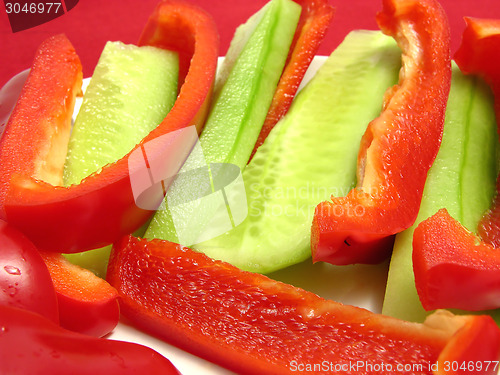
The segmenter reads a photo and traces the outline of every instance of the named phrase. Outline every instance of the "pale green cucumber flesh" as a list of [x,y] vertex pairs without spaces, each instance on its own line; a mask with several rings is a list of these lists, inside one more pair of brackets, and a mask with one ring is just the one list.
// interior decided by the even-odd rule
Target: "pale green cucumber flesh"
[[[491,94],[488,87],[477,78],[463,75],[454,64],[453,70],[451,88],[447,106],[443,136],[441,146],[433,165],[429,171],[417,220],[412,227],[397,235],[391,260],[385,297],[383,307],[383,313],[400,319],[422,322],[429,313],[424,310],[419,300],[414,281],[412,262],[412,240],[414,230],[419,223],[443,208],[447,208],[450,214],[471,231],[476,231],[479,219],[490,206],[495,190],[497,164],[498,136]],[[493,315],[499,323],[500,311],[494,311]]]
[[[263,124],[288,55],[300,14],[300,7],[292,0],[272,0],[246,23],[238,29],[228,53],[228,60],[223,64],[214,95],[214,101],[200,139],[205,165],[212,163],[231,163],[243,169],[247,163]],[[179,240],[172,216],[167,204],[167,209],[157,211],[145,235],[148,238],[162,238],[188,246],[192,245],[191,238],[197,238],[197,228],[203,229],[213,216],[213,211],[201,212],[177,206],[176,224],[184,226],[180,221],[184,221],[195,229],[193,235]],[[174,202],[178,196],[182,196],[186,188],[183,182],[175,181],[169,188],[165,202]],[[181,171],[182,174],[195,166],[202,167],[191,156]],[[185,181],[190,185],[194,181]]]
[[279,122],[259,149],[243,173],[248,205],[248,217],[236,228],[214,239],[197,244],[193,247],[214,258],[227,261],[245,270],[266,273],[277,270],[302,261],[310,256],[310,228],[314,211],[317,204],[333,195],[346,195],[356,182],[356,166],[360,140],[369,122],[380,114],[385,91],[397,82],[401,63],[401,53],[394,40],[378,32],[358,32],[352,32],[328,59],[308,85],[299,93],[285,118]]
[[[71,136],[64,172],[64,185],[77,184],[84,178],[106,165],[119,159],[126,154],[163,120],[173,105],[177,96],[178,76],[178,59],[175,53],[153,47],[139,47],[118,42],[108,42],[105,47],[97,65],[92,78],[86,90],[81,108],[77,116]],[[110,246],[102,248],[66,256],[71,262],[91,270],[101,277],[105,276]]]
[[64,185],[78,184],[83,178],[97,171],[105,165],[119,159],[129,152],[133,147],[162,121],[174,103],[177,93],[178,59],[175,53],[153,47],[139,47],[118,42],[107,42],[85,93],[82,105],[76,118],[70,139],[64,171]]
[[211,110],[200,139],[207,162],[225,162],[234,164],[243,168],[247,163],[259,134],[284,66],[300,14],[300,7],[291,0],[273,0],[269,4],[257,27],[238,57],[226,82],[218,95],[214,105]]

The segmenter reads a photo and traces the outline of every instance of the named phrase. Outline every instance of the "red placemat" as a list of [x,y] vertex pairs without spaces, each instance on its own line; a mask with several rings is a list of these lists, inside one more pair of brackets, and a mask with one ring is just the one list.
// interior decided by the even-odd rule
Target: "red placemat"
[[[109,40],[120,40],[126,43],[135,43],[149,15],[153,10],[158,0],[81,0],[67,13],[47,23],[26,30],[13,33],[9,24],[5,4],[12,0],[6,0],[0,6],[0,54],[2,61],[0,69],[0,87],[13,75],[30,66],[37,46],[46,38],[57,33],[65,33],[75,46],[84,66],[84,73],[86,77],[91,75],[105,42]],[[381,7],[381,0],[329,0],[336,9],[336,14],[319,54],[329,55],[350,30],[363,28],[368,29],[376,29],[375,14]],[[212,14],[218,26],[221,39],[221,56],[225,53],[236,26],[243,22],[268,0],[191,0]],[[452,47],[454,52],[458,46],[464,26],[463,16],[500,18],[500,0],[440,0],[449,17],[452,34]]]

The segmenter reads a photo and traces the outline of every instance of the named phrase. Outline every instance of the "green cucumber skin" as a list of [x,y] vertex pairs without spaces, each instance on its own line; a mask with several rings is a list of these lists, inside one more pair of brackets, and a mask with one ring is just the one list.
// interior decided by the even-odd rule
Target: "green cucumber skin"
[[360,140],[369,122],[379,115],[385,91],[397,82],[401,61],[401,53],[394,40],[377,32],[352,32],[323,65],[309,84],[299,93],[285,118],[279,122],[243,172],[248,204],[249,215],[242,223],[231,231],[211,240],[196,244],[194,248],[214,258],[223,260],[249,271],[267,273],[298,263],[310,257],[310,226],[316,205],[333,195],[345,195],[355,185],[357,157]]
[[264,121],[286,61],[299,18],[301,9],[299,5],[290,0],[272,0],[267,6],[265,13],[261,17],[259,23],[235,62],[230,74],[220,92],[215,93],[217,99],[212,107],[200,139],[207,163],[218,162],[232,163],[243,169],[248,161]]
[[[495,190],[497,163],[498,137],[491,93],[486,85],[477,78],[463,75],[454,64],[453,69],[451,89],[447,107],[442,143],[434,163],[429,171],[418,216],[413,226],[396,236],[382,312],[387,315],[406,320],[422,322],[429,313],[424,310],[420,302],[415,288],[412,264],[412,242],[414,230],[418,224],[444,207],[448,209],[449,213],[471,231],[475,231],[479,220],[484,212],[490,206]],[[500,310],[491,312],[495,319],[500,323]]]
[[112,244],[104,247],[87,251],[80,253],[67,254],[63,254],[65,258],[69,260],[70,262],[88,270],[92,272],[97,276],[102,278],[106,278],[106,272],[109,258],[112,247]]
[[[162,121],[173,105],[177,96],[178,76],[178,58],[175,53],[149,46],[139,47],[118,42],[108,42],[104,48],[93,75],[99,79],[91,79],[84,96],[82,105],[76,118],[70,139],[63,177],[65,185],[78,184],[84,178],[97,171],[105,165],[115,161],[127,154],[131,149]],[[159,71],[157,60],[161,60],[164,67]],[[115,92],[114,97],[105,93],[111,90]],[[148,85],[137,85],[136,82],[148,82]],[[148,61],[153,58],[157,59],[154,64]],[[116,128],[117,123],[124,126]]]
[[[213,103],[203,131],[200,137],[205,163],[228,163],[236,165],[241,169],[245,168],[261,129],[288,55],[300,14],[301,6],[290,0],[273,0],[238,29],[228,53],[229,58],[223,65],[216,84]],[[159,238],[180,243],[171,212],[166,203],[166,209],[157,211],[145,234],[146,238]],[[177,207],[179,220],[184,220],[191,225],[196,221],[201,231],[212,216],[212,212],[196,212]],[[167,193],[166,201],[174,202],[177,196],[181,196],[185,189],[180,181],[174,181]],[[194,167],[202,167],[195,158],[189,158],[182,169],[182,173]],[[189,247],[194,243],[185,238],[182,244]],[[198,234],[194,233],[192,238],[196,238]]]

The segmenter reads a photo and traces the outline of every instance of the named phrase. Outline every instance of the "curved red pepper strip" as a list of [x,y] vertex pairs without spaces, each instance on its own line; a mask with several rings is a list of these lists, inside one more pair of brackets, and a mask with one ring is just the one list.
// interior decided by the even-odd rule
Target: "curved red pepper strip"
[[18,100],[11,114],[3,136],[0,140],[0,218],[6,219],[5,206],[6,196],[9,189],[12,176],[17,173],[21,173],[42,178],[54,184],[62,184],[62,165],[64,164],[71,126],[71,118],[74,108],[76,95],[81,93],[82,77],[82,68],[81,63],[72,45],[64,35],[60,34],[47,39],[41,44],[36,53],[34,61]]
[[[239,374],[331,373],[336,374],[406,373],[431,374],[438,364],[444,371],[444,363],[451,358],[458,360],[467,358],[497,361],[500,347],[500,330],[490,316],[455,316],[444,310],[430,316],[424,324],[410,323],[320,298],[314,294],[292,286],[272,280],[263,275],[242,271],[227,263],[213,260],[203,254],[170,242],[158,240],[149,241],[127,236],[113,247],[108,270],[108,281],[119,290],[122,313],[135,325],[194,354],[221,365]],[[403,364],[421,365],[420,370],[396,370]],[[385,369],[369,370],[361,365],[385,364]],[[315,364],[327,364],[326,367],[305,369]],[[361,363],[356,369],[351,366]]]
[[445,13],[436,0],[384,0],[384,7],[377,19],[382,30],[396,39],[402,50],[403,56],[402,61],[403,65],[399,84],[387,92],[384,108],[380,116],[370,123],[362,139],[358,159],[358,185],[345,197],[332,197],[332,201],[323,202],[317,206],[313,220],[311,244],[314,261],[326,261],[334,264],[375,263],[382,261],[390,254],[393,235],[411,226],[416,218],[428,170],[432,164],[439,148],[443,129],[445,111],[450,84],[451,75],[449,27]]
[[[415,229],[413,243],[413,262],[416,287],[423,307],[428,310],[436,308],[460,308],[466,310],[482,310],[500,307],[500,254],[498,248],[500,244],[500,196],[500,176],[497,180],[497,192],[492,207],[483,217],[478,227],[479,238],[465,228],[443,209],[423,222]],[[462,43],[455,57],[457,63],[463,72],[479,74],[489,83],[493,90],[497,116],[500,115],[500,69],[497,62],[500,57],[500,20],[486,20],[467,18],[467,26],[464,32]]]
[[437,213],[420,223],[414,231],[413,240],[413,266],[415,278],[415,283],[420,300],[425,310],[432,310],[438,308],[455,308],[472,311],[477,311],[496,308],[500,307],[500,252],[489,244],[479,241],[476,236],[465,228],[448,213],[446,209],[441,209]]
[[[55,186],[39,180],[29,172],[21,171],[11,179],[5,203],[6,220],[22,230],[40,249],[66,253],[77,252],[103,246],[112,242],[124,234],[130,233],[139,227],[149,218],[153,211],[140,208],[136,205],[129,177],[128,157],[139,145],[126,156],[114,163],[106,165],[101,171],[91,175],[79,184],[68,187]],[[196,124],[201,128],[211,94],[218,56],[218,35],[212,18],[205,12],[184,2],[172,0],[161,2],[149,20],[139,43],[179,48],[183,70],[189,67],[176,102],[172,109],[160,125],[141,141],[141,145],[168,133]],[[150,165],[156,160],[163,160],[175,151],[161,150],[152,155],[148,153],[148,161]],[[17,121],[11,118],[11,128]],[[24,102],[25,106],[32,104]]]
[[71,263],[59,253],[41,251],[41,255],[49,271],[56,293],[59,310],[59,323],[62,328],[96,337],[101,337],[111,332],[117,326],[120,316],[117,291],[108,283],[91,272]]
[[179,375],[179,373],[169,360],[148,347],[128,342],[95,338],[68,331],[37,314],[21,309],[0,305],[0,373],[12,375],[41,374],[64,375],[68,374],[81,375],[95,374],[118,375],[146,374],[155,375]]
[[334,14],[334,9],[329,5],[327,0],[295,0],[302,8],[301,14],[294,39],[290,48],[289,56],[276,90],[262,128],[251,155],[250,160],[258,149],[262,144],[278,121],[286,114],[307,70],[317,51],[325,35]]

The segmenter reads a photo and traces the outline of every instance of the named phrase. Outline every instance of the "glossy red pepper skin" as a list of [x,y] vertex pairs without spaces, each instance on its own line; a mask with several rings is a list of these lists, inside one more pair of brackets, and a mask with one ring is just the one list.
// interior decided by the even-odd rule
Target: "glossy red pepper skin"
[[251,156],[250,160],[258,149],[262,144],[276,124],[287,112],[308,68],[316,53],[326,33],[334,14],[334,9],[329,5],[327,0],[295,0],[302,8],[301,14],[294,39],[290,48],[289,56],[271,103],[269,110]]
[[4,305],[26,309],[37,313],[56,323],[59,323],[58,305],[53,282],[46,266],[36,247],[20,232],[2,220],[0,220],[0,305]]
[[[483,217],[478,226],[479,237],[465,228],[444,209],[422,222],[415,230],[413,242],[413,263],[416,287],[423,307],[428,310],[436,308],[457,308],[476,311],[500,307],[500,258],[498,250],[500,243],[500,178],[497,178],[497,191],[491,208]],[[497,118],[500,113],[500,70],[495,59],[500,58],[500,20],[487,20],[467,18],[467,26],[463,35],[462,43],[454,58],[463,72],[482,76],[491,87],[494,93]]]
[[428,170],[432,164],[439,148],[443,129],[445,111],[451,78],[450,39],[448,23],[444,11],[435,0],[384,0],[383,11],[378,14],[377,20],[383,32],[394,37],[402,49],[403,65],[399,84],[387,91],[383,110],[380,116],[370,123],[362,139],[358,159],[358,185],[344,197],[332,197],[331,201],[324,202],[317,206],[313,221],[311,244],[314,261],[325,261],[335,264],[378,263],[390,254],[393,235],[411,226],[416,218]]
[[[25,166],[33,161],[31,157],[17,169],[18,173],[3,185],[3,189],[7,189],[4,207],[6,219],[25,233],[39,249],[67,253],[101,247],[140,227],[154,211],[141,209],[135,203],[129,175],[128,160],[130,153],[121,159],[104,167],[101,171],[90,176],[79,184],[68,187],[54,186],[47,182],[36,179],[41,177]],[[161,2],[147,23],[139,44],[153,45],[178,48],[185,75],[176,103],[161,124],[142,140],[141,145],[168,133],[194,125],[201,128],[211,94],[218,56],[218,35],[212,18],[205,12],[184,2],[172,0]],[[21,128],[30,135],[38,125],[14,116],[6,127]],[[169,157],[170,150],[163,150],[147,156],[150,164]],[[28,137],[22,148],[28,148],[34,142],[48,143],[49,141],[41,135]],[[17,106],[26,109],[38,98],[28,95],[19,102]],[[9,137],[8,128],[4,137],[4,143],[15,144],[19,150],[17,137]],[[28,119],[38,116],[28,112]],[[65,112],[70,118],[71,112],[69,107]],[[57,74],[60,68],[57,64],[54,68]],[[43,78],[37,77],[37,84]],[[57,98],[62,101],[71,99]],[[8,157],[3,155],[0,161]],[[58,167],[62,172],[62,163]]]
[[500,307],[500,252],[489,244],[479,241],[477,237],[449,215],[446,209],[442,209],[418,225],[414,232],[413,243],[413,264],[416,288],[423,306],[427,310],[439,308],[453,308],[476,311],[496,308]]
[[[366,310],[325,300],[312,293],[270,279],[262,275],[243,271],[227,263],[213,260],[202,254],[167,241],[156,240],[150,241],[129,236],[114,245],[108,269],[108,281],[119,290],[122,313],[133,324],[190,352],[241,374],[287,374],[305,364],[326,363],[339,366],[360,361],[373,364],[382,363],[393,368],[402,363],[426,364],[426,368],[405,374],[433,374],[428,365],[438,361],[442,364],[452,353],[457,359],[477,356],[481,359],[497,360],[500,346],[500,331],[490,316],[456,316],[444,311],[433,314],[425,324],[411,323],[372,313]],[[330,373],[347,374],[356,372],[343,367],[335,367]],[[369,374],[381,372],[359,369],[358,373]],[[326,373],[323,368],[310,373]],[[476,352],[485,349],[481,356]]]
[[65,375],[69,374],[80,375],[96,374],[117,375],[137,374],[174,375],[179,374],[171,362],[150,348],[133,343],[95,338],[68,331],[60,327],[39,315],[25,310],[0,305],[0,370],[2,374],[17,375],[44,375],[48,374],[57,375]]
[[47,39],[41,44],[36,53],[33,65],[16,104],[7,123],[5,131],[0,141],[0,218],[6,219],[5,204],[10,186],[11,179],[17,174],[24,173],[47,181],[53,184],[62,184],[62,170],[58,170],[64,164],[71,126],[71,119],[77,94],[81,93],[82,75],[82,68],[79,58],[70,42],[64,35],[60,34]]
[[42,257],[50,273],[55,289],[59,310],[59,319],[61,327],[77,332],[96,337],[101,337],[111,332],[117,326],[119,319],[118,292],[104,280],[98,277],[89,271],[71,263],[59,253],[41,252]]

